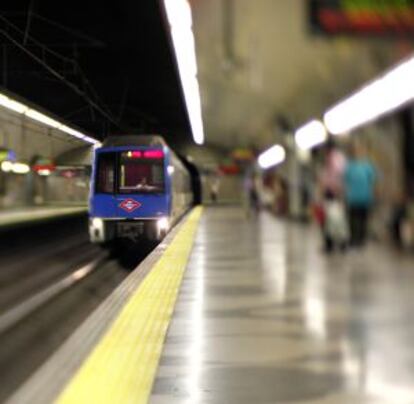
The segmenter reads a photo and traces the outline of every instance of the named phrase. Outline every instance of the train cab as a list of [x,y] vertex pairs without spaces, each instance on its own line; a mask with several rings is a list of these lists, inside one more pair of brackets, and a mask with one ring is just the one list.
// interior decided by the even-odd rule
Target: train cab
[[135,241],[142,239],[153,240],[161,240],[172,226],[191,205],[192,197],[189,174],[175,154],[160,136],[129,135],[110,137],[103,143],[102,147],[95,150],[91,187],[89,231],[91,241],[95,243],[106,244],[118,239],[129,239]]

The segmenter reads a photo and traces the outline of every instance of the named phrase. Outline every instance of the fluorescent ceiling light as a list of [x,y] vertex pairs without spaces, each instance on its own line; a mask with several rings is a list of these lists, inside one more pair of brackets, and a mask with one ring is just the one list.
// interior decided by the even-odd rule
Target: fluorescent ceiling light
[[14,100],[13,100],[6,96],[2,94],[0,94],[0,105],[15,112],[20,113],[22,114],[28,110],[27,106]]
[[26,174],[30,172],[30,166],[24,163],[15,162],[17,163],[13,163],[11,171],[16,174]]
[[204,144],[204,133],[202,117],[202,111],[199,86],[197,76],[197,67],[194,36],[192,29],[192,19],[191,8],[188,0],[164,0],[167,17],[170,25],[172,39],[174,46],[177,63],[181,81],[194,140],[199,145]]
[[360,126],[370,122],[385,114],[394,110],[408,102],[413,101],[414,97],[414,56],[389,71],[382,76],[367,85],[346,99],[340,102],[327,111],[324,116],[324,121],[327,128],[332,135],[338,135],[347,133]]
[[9,161],[3,161],[1,164],[1,169],[2,171],[7,173],[12,171],[13,166],[13,162]]
[[60,127],[59,125],[59,130],[60,130],[77,138],[80,139],[84,140],[85,136],[84,134],[65,125],[61,125]]
[[88,143],[95,145],[99,147],[101,146],[101,143],[95,139],[87,136],[84,137],[84,141],[86,141]]
[[61,124],[55,120],[37,111],[32,109],[28,109],[24,114],[32,119],[42,123],[48,126],[50,126],[54,128],[58,128]]
[[0,105],[8,109],[18,113],[23,114],[28,117],[39,122],[64,132],[72,136],[91,144],[96,145],[100,145],[100,142],[88,136],[57,121],[38,111],[28,107],[26,105],[16,101],[5,95],[0,93]]
[[261,154],[258,158],[258,162],[259,166],[263,169],[266,169],[281,163],[285,160],[286,154],[285,150],[282,146],[278,145],[275,145],[270,148]]
[[328,136],[326,129],[323,123],[317,120],[312,120],[295,131],[295,141],[298,148],[304,150],[308,150],[326,141]]
[[57,129],[66,133],[78,139],[97,146],[99,145],[100,147],[101,143],[99,141],[86,135],[79,131],[62,124],[60,124],[57,128]]
[[88,136],[84,134],[65,125],[61,125],[57,128],[60,130],[77,138],[85,141],[86,142],[96,145],[101,145],[101,143],[95,139]]

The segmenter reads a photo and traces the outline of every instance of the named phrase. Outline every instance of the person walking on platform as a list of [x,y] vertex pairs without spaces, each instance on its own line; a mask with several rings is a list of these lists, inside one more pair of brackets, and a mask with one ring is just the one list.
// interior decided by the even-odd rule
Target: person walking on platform
[[246,208],[246,216],[249,217],[253,214],[254,217],[257,216],[260,210],[260,201],[258,181],[259,181],[257,175],[250,172],[246,174],[244,181],[244,188]]
[[375,201],[375,190],[377,179],[377,175],[375,167],[369,160],[366,154],[365,148],[360,144],[354,144],[351,149],[350,157],[344,173],[344,180],[345,196],[347,205],[350,234],[350,245],[356,247],[361,247],[365,244],[367,237],[369,216]]
[[211,200],[214,204],[217,203],[218,199],[219,190],[220,186],[220,181],[218,176],[213,177],[210,184],[210,194]]
[[[346,158],[343,152],[337,148],[333,142],[329,142],[326,146],[323,166],[319,174],[319,207],[321,216],[319,220],[324,241],[324,251],[330,253],[337,244],[344,250],[347,240],[347,228],[346,220],[341,220],[345,215],[345,210],[343,200],[343,175],[346,164]],[[337,235],[341,235],[338,239]]]

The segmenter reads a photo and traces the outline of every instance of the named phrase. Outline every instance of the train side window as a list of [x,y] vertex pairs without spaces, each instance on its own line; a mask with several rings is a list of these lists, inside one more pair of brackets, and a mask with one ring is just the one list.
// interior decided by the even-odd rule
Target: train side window
[[115,185],[115,167],[116,153],[100,153],[98,156],[97,168],[96,183],[95,189],[96,193],[114,193]]

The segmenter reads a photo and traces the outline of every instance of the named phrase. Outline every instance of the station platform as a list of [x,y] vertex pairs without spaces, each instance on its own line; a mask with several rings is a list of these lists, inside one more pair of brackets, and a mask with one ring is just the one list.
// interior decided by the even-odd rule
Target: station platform
[[361,403],[414,403],[414,328],[411,320],[414,301],[414,283],[413,258],[395,253],[380,245],[370,244],[365,250],[323,255],[320,251],[320,238],[316,229],[303,225],[280,221],[266,213],[247,219],[239,207],[217,206],[194,210],[129,277],[9,401],[9,403],[119,403],[186,404]]
[[28,225],[45,221],[47,221],[87,212],[87,206],[46,206],[44,207],[28,207],[24,208],[0,210],[0,231],[12,227],[18,227],[24,225]]

